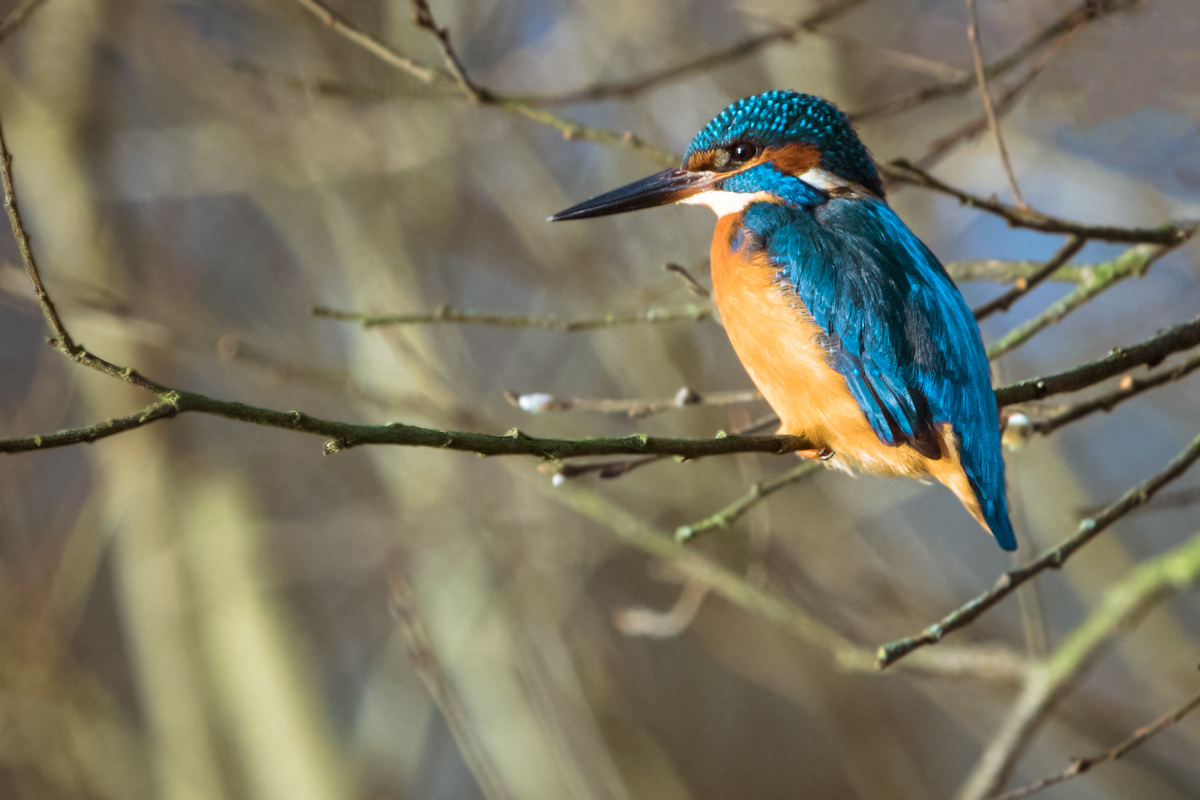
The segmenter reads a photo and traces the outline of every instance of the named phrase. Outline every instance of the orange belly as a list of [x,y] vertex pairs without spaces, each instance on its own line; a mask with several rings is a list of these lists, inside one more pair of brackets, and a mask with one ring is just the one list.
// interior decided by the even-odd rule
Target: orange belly
[[977,500],[961,466],[954,434],[945,423],[939,432],[941,459],[929,459],[905,444],[890,446],[879,439],[851,394],[844,378],[830,365],[827,353],[818,341],[823,332],[788,284],[777,279],[778,270],[770,265],[762,253],[745,258],[742,251],[730,249],[731,236],[740,222],[740,213],[721,216],[714,235],[711,257],[714,297],[729,339],[748,374],[781,420],[779,432],[805,436],[817,447],[827,448],[835,453],[828,463],[852,472],[861,471],[887,476],[905,476],[921,479],[933,478],[948,486],[986,529]]

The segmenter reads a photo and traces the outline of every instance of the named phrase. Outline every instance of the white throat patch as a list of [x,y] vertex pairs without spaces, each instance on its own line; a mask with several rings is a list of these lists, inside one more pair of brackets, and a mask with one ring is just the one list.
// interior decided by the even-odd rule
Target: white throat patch
[[765,192],[743,193],[715,190],[709,190],[684,199],[678,202],[685,204],[706,206],[713,210],[719,218],[742,211],[749,205],[755,202],[772,200],[771,194]]
[[[743,193],[718,190],[708,190],[679,201],[683,204],[707,206],[714,211],[719,218],[744,211],[752,203],[763,201],[770,201],[774,198],[767,192]],[[797,177],[809,185],[824,192],[830,192],[842,190],[853,190],[856,185],[828,171],[818,168],[812,168]]]

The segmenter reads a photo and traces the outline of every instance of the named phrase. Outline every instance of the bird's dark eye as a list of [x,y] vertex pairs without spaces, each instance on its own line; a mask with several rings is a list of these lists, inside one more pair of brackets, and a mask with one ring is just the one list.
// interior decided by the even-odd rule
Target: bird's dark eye
[[755,157],[758,153],[759,149],[756,145],[746,142],[740,142],[731,146],[729,149],[731,160],[736,164],[744,163]]

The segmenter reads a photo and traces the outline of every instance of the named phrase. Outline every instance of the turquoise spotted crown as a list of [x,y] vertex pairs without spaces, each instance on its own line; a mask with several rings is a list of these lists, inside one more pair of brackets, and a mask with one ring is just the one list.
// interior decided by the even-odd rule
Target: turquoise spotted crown
[[772,91],[735,102],[713,119],[693,140],[684,156],[685,165],[693,153],[706,151],[740,141],[750,141],[762,147],[776,147],[791,143],[806,143],[815,146],[821,154],[820,168],[866,187],[882,197],[884,188],[869,152],[859,139],[848,117],[830,102],[818,96],[788,91]]

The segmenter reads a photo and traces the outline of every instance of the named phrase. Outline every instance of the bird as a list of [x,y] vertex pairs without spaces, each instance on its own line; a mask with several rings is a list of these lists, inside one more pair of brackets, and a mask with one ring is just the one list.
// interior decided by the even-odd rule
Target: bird
[[813,447],[800,453],[849,472],[908,477],[945,485],[1004,551],[1017,549],[1008,509],[998,413],[987,357],[973,313],[938,259],[889,206],[879,171],[848,117],[827,99],[811,94],[777,90],[738,100],[712,119],[688,145],[681,167],[667,169],[554,214],[551,221],[584,219],[677,203],[707,206],[717,214],[710,259],[714,300],[730,342],[747,373],[780,419],[779,433],[803,436]]

